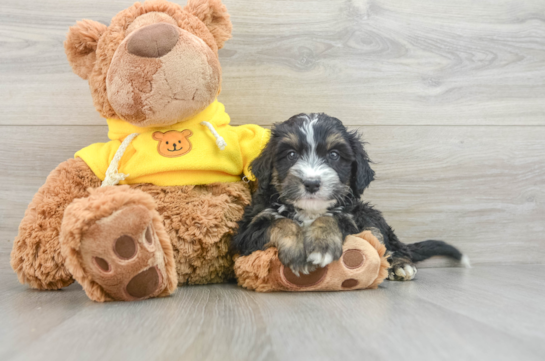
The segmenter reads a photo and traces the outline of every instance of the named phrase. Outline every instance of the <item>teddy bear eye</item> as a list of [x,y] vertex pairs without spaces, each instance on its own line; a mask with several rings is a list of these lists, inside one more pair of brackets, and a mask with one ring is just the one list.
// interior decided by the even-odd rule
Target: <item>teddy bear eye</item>
[[181,140],[179,140],[178,143],[181,143]]
[[166,142],[167,146],[169,143],[167,140]]

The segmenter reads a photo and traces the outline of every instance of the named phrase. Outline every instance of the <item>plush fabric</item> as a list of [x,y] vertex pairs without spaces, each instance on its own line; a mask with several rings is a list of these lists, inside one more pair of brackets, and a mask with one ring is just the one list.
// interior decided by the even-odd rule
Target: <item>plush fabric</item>
[[60,164],[47,178],[45,183],[38,191],[29,205],[20,224],[18,234],[14,241],[11,257],[11,265],[17,274],[20,282],[37,289],[59,289],[67,286],[74,282],[71,274],[66,267],[65,257],[61,253],[59,242],[59,235],[65,208],[75,199],[89,196],[88,188],[100,187],[100,181],[81,159],[72,159]]
[[[255,125],[247,125],[234,127],[229,125],[230,119],[222,104],[216,101],[197,116],[183,122],[167,127],[140,128],[124,121],[112,119],[108,120],[110,142],[93,144],[77,152],[75,156],[83,159],[100,179],[104,181],[105,173],[119,146],[124,138],[131,133],[140,133],[129,145],[120,163],[119,172],[130,175],[120,184],[150,183],[161,186],[210,184],[217,182],[235,182],[241,179],[241,173],[253,180],[249,167],[250,162],[257,157],[268,141],[270,131]],[[174,157],[165,156],[161,148],[174,149],[172,143],[166,144],[169,139],[161,140],[157,132],[164,133],[174,131],[178,133],[179,147],[182,143],[182,133],[188,130],[192,133],[187,139],[192,148],[188,153],[183,152]],[[216,144],[216,140],[208,128],[200,122],[207,121],[213,124],[216,130],[228,143],[224,150],[220,150]]]
[[[108,101],[119,117],[141,127],[157,124],[170,125],[194,116],[208,106],[219,93],[221,80],[221,67],[216,53],[199,38],[191,33],[174,25],[163,22],[138,29],[121,43],[112,60],[106,81]],[[156,49],[156,45],[148,39],[159,34],[164,43],[165,35],[152,31],[157,26],[171,30],[168,38],[175,33],[175,42],[171,49],[161,56],[135,55],[131,50],[135,51],[135,41],[141,49],[144,43],[150,43],[149,48]],[[172,41],[167,45],[172,46]]]
[[229,16],[225,7],[220,0],[210,0],[206,1],[194,0],[188,0],[185,10],[199,18],[207,27],[212,35],[213,35],[219,50],[223,47],[224,42],[231,38],[232,26]]
[[[177,286],[177,280],[171,241],[164,229],[162,220],[156,209],[156,204],[150,195],[126,186],[113,187],[109,186],[92,190],[88,197],[77,199],[66,208],[61,229],[60,247],[68,269],[72,275],[83,287],[89,297],[93,300],[101,302],[115,300],[133,300],[124,295],[120,285],[127,285],[133,277],[151,267],[157,267],[162,274],[161,289],[146,296],[165,296],[171,294]],[[110,272],[111,277],[104,277],[91,266],[94,257],[108,258],[110,267],[116,267],[115,258],[120,263],[119,257],[106,257],[108,251],[113,252],[115,240],[121,236],[130,235],[135,238],[138,233],[144,235],[150,220],[159,242],[155,246],[153,252],[146,252],[145,237],[142,238],[137,262],[132,262],[126,267],[120,266]]]
[[[70,62],[75,72],[83,78],[88,79],[96,109],[105,118],[121,118],[108,101],[107,78],[114,55],[126,37],[141,27],[150,24],[151,19],[144,19],[148,21],[134,22],[140,16],[152,13],[159,13],[164,15],[154,17],[154,20],[167,21],[175,24],[182,29],[202,40],[217,58],[217,51],[230,36],[232,27],[226,8],[217,0],[193,0],[184,8],[177,4],[163,0],[153,0],[140,3],[136,3],[132,6],[122,11],[113,18],[109,26],[103,32],[97,45],[94,66],[79,67],[79,58],[69,57]],[[69,34],[81,32],[81,23],[71,28],[65,44],[67,53],[74,53],[80,44],[76,40],[77,38]],[[198,16],[206,20],[206,25]],[[221,75],[221,68],[217,69]]]
[[[248,168],[267,140],[268,132],[257,126],[231,127],[223,106],[214,100],[221,90],[221,70],[217,51],[231,35],[231,24],[226,10],[219,0],[191,0],[186,8],[163,0],[150,0],[121,11],[108,26],[85,19],[69,29],[65,45],[68,61],[77,75],[88,80],[95,106],[102,116],[108,119],[110,142],[92,145],[78,152],[75,159],[67,161],[54,170],[34,198],[26,212],[13,246],[11,263],[21,282],[39,289],[59,289],[77,280],[91,299],[100,302],[116,300],[129,301],[170,295],[180,284],[199,284],[223,282],[233,277],[233,261],[229,251],[230,240],[250,199],[249,185],[240,180],[244,175],[251,178]],[[139,133],[126,141],[119,156],[114,156],[122,141],[133,133]],[[127,185],[116,185],[125,176]],[[107,171],[107,181],[101,185]]]
[[[160,233],[161,227],[156,216],[153,212],[154,229],[158,232],[167,259],[172,257],[176,275],[170,274],[169,279],[177,279],[179,285],[194,284],[220,283],[234,277],[232,257],[229,253],[230,240],[237,227],[237,222],[242,216],[245,207],[250,203],[251,197],[248,184],[242,182],[192,186],[163,187],[150,184],[139,184],[130,186],[130,197],[125,198],[128,186],[107,187],[99,189],[100,181],[80,158],[76,158],[63,163],[52,172],[29,206],[22,221],[11,254],[11,264],[21,282],[37,289],[59,289],[74,283],[74,277],[80,282],[91,299],[98,301],[107,301],[113,299],[87,274],[83,265],[83,256],[76,251],[85,233],[82,227],[90,227],[102,216],[111,215],[116,206],[109,203],[109,198],[114,196],[115,203],[127,204],[136,203],[150,209],[153,204],[163,224],[165,237]],[[62,253],[59,237],[65,213],[68,218],[63,229],[65,239]],[[75,200],[76,207],[71,207],[69,213],[64,210]],[[171,243],[172,253],[168,252],[166,240]],[[67,254],[71,260],[67,268]],[[91,199],[87,199],[91,194],[95,194]],[[85,214],[84,209],[90,210]]]
[[337,261],[333,262],[324,268],[320,268],[308,275],[296,276],[289,268],[285,268],[279,261],[277,248],[272,247],[262,251],[256,251],[248,256],[236,257],[234,269],[240,286],[260,292],[287,291],[340,291],[362,289],[375,289],[388,275],[389,264],[387,258],[385,246],[369,231],[365,231],[357,235],[348,236],[343,246],[343,256]]
[[95,64],[96,58],[96,51],[99,39],[106,30],[107,26],[98,22],[90,20],[81,20],[76,26],[72,26],[65,42],[65,50],[69,61],[72,66],[74,72],[82,78],[87,79]]
[[230,240],[237,228],[237,223],[241,218],[245,207],[251,202],[251,196],[248,185],[244,181],[234,183],[219,183],[197,186],[163,187],[147,184],[140,184],[133,187],[151,195],[157,204],[157,210],[162,217],[165,227],[173,246],[179,284],[196,284],[221,283],[233,277],[233,261],[229,251]]

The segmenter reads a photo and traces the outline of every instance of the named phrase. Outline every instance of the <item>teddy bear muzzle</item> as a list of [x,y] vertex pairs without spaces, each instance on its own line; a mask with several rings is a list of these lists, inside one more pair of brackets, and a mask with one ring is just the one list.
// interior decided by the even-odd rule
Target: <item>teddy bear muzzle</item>
[[221,68],[216,54],[204,41],[195,35],[177,26],[164,22],[160,22],[140,27],[125,38],[114,54],[107,76],[106,83],[108,101],[120,119],[141,127],[171,125],[182,121],[198,113],[211,103],[219,93],[220,88]]

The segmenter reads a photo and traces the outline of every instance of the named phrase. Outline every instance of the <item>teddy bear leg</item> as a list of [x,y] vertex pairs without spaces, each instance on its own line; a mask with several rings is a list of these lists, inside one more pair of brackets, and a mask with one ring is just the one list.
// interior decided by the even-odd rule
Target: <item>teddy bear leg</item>
[[67,207],[61,229],[60,243],[62,253],[66,260],[67,267],[73,276],[83,287],[87,294],[92,300],[100,302],[117,300],[122,301],[140,300],[160,296],[166,296],[174,292],[177,285],[177,279],[171,242],[164,229],[162,218],[156,210],[156,205],[152,197],[146,193],[128,186],[106,186],[91,191],[89,197],[77,199]]
[[85,197],[89,194],[87,189],[100,186],[100,180],[81,159],[77,158],[63,162],[51,172],[45,183],[38,191],[29,205],[22,220],[17,237],[15,238],[11,254],[11,264],[21,283],[26,284],[33,288],[47,290],[59,289],[68,286],[74,281],[70,272],[66,269],[64,259],[60,251],[59,234],[65,208],[76,198]]
[[178,280],[180,284],[199,284],[220,283],[234,278],[232,256],[229,251],[230,241],[232,236],[238,227],[237,223],[242,217],[245,206],[251,202],[251,195],[248,185],[242,181],[234,183],[218,183],[209,185],[195,186],[163,187],[147,184],[136,187],[153,196],[158,206],[158,210],[164,219],[165,228],[170,237],[175,253]]

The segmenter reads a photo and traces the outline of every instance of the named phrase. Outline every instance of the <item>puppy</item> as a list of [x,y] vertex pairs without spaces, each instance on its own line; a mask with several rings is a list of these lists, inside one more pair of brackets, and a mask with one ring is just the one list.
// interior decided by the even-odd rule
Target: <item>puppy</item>
[[436,255],[448,256],[467,263],[467,259],[456,248],[441,241],[427,241],[406,245],[400,242],[392,229],[386,222],[380,212],[360,199],[364,191],[373,180],[375,175],[358,133],[348,131],[339,120],[326,114],[298,114],[273,127],[270,141],[262,153],[250,166],[257,179],[258,187],[252,198],[252,204],[246,208],[244,216],[239,225],[239,232],[233,239],[233,249],[243,255],[272,246],[278,247],[280,261],[291,268],[295,274],[308,273],[341,257],[343,241],[347,235],[359,233],[370,228],[385,245],[391,254],[389,279],[403,281],[414,279],[416,272],[415,263]]

